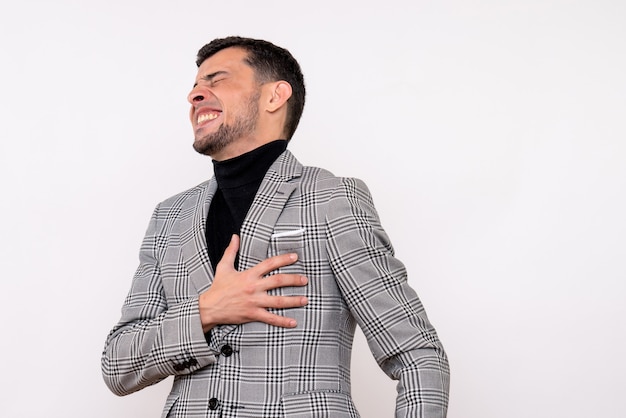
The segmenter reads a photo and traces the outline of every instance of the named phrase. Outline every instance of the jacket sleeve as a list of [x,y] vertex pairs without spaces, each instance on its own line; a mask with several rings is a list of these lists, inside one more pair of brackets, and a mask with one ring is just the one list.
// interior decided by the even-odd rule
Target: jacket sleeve
[[443,347],[415,291],[409,286],[405,267],[394,255],[393,248],[380,222],[369,191],[361,180],[346,178],[332,194],[327,215],[329,259],[343,296],[367,339],[370,348],[377,362],[384,372],[393,379],[399,381],[396,405],[396,417],[432,418],[444,418],[447,413],[449,390],[449,363]]
[[128,394],[158,382],[171,375],[188,374],[205,366],[215,362],[215,355],[210,351],[201,326],[198,304],[198,297],[193,297],[176,304],[168,305],[162,283],[162,278],[159,262],[159,253],[167,243],[160,218],[159,206],[153,214],[140,250],[140,263],[133,279],[130,291],[124,302],[120,320],[107,337],[101,361],[102,372],[105,382],[112,392],[120,396]]

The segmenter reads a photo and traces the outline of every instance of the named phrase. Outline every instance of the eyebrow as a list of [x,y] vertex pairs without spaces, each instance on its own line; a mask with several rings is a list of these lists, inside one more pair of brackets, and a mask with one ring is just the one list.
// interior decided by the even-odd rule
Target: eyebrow
[[[227,74],[227,71],[221,70],[213,73],[207,74],[201,77],[200,80],[205,81],[211,82],[216,76]],[[195,82],[193,86],[194,87],[198,86],[198,82]]]

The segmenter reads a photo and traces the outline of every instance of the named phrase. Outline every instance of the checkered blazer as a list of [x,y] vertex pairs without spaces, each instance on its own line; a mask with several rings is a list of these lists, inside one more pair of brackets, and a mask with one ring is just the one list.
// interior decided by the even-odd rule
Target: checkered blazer
[[108,336],[102,358],[102,371],[106,384],[117,395],[126,395],[174,374],[173,386],[166,402],[162,417],[317,417],[338,418],[359,416],[350,395],[350,364],[352,343],[356,323],[362,328],[375,359],[388,376],[399,381],[396,417],[446,417],[449,386],[449,368],[445,352],[414,290],[407,284],[405,266],[394,257],[391,244],[381,225],[368,189],[359,179],[336,177],[322,169],[302,166],[287,149],[268,170],[241,228],[239,270],[248,269],[268,257],[287,252],[298,252],[297,263],[278,270],[308,276],[308,286],[273,290],[275,294],[308,296],[309,303],[305,307],[275,311],[296,319],[299,325],[293,329],[274,327],[259,322],[214,327],[205,339],[199,316],[198,295],[210,287],[214,274],[209,260],[204,230],[209,207],[217,186],[214,178],[163,202],[156,207],[140,250],[140,263],[123,306],[121,319]]

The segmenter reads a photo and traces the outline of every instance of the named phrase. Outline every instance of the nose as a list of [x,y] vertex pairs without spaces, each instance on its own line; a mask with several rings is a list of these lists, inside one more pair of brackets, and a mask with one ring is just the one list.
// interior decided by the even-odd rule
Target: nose
[[197,86],[193,88],[189,94],[187,99],[189,103],[193,105],[198,103],[204,100],[209,95],[199,86]]

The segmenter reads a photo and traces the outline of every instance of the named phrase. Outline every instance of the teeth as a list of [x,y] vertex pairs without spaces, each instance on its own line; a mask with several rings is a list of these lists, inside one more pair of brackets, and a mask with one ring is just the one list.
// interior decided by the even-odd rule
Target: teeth
[[198,124],[202,123],[208,120],[213,120],[217,118],[219,114],[215,113],[209,113],[207,114],[200,114],[202,115],[198,116],[197,121]]

